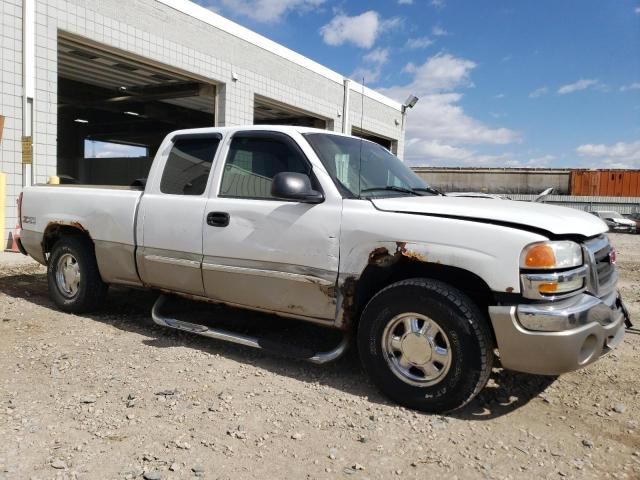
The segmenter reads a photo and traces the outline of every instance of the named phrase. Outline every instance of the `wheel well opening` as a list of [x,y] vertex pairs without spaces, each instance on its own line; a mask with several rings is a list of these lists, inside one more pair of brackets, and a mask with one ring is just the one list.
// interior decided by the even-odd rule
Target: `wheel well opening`
[[367,304],[375,294],[387,286],[400,281],[412,278],[429,278],[442,281],[458,289],[470,297],[485,315],[490,326],[488,307],[496,302],[494,294],[484,280],[476,274],[460,268],[433,263],[416,261],[408,258],[403,258],[392,265],[388,266],[382,266],[371,264],[367,266],[358,280],[355,290],[354,303],[354,324],[358,321],[362,312]]
[[43,236],[42,246],[44,257],[47,261],[53,247],[57,241],[66,236],[72,236],[84,238],[90,242],[93,247],[93,243],[92,240],[88,232],[80,225],[50,224],[46,229]]

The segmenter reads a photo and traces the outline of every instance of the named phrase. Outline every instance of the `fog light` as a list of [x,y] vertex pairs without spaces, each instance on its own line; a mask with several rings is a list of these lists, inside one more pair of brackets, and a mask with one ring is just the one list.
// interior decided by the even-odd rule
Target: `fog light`
[[548,295],[551,294],[558,294],[571,292],[580,289],[584,286],[584,278],[578,278],[569,281],[559,282],[551,282],[543,283],[539,284],[538,288],[540,293]]

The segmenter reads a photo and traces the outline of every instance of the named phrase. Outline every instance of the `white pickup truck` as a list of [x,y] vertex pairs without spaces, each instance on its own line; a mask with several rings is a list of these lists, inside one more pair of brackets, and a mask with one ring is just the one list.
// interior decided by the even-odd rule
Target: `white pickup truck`
[[47,266],[51,298],[64,311],[83,312],[100,307],[111,283],[162,291],[151,315],[157,324],[249,346],[287,352],[287,348],[234,332],[176,320],[163,313],[165,294],[253,309],[310,322],[343,331],[343,341],[329,352],[302,352],[311,362],[322,363],[340,357],[354,334],[365,371],[387,396],[408,407],[441,413],[466,405],[486,384],[497,354],[503,368],[549,376],[577,369],[597,360],[621,342],[628,316],[616,287],[615,253],[605,234],[608,226],[593,215],[566,208],[531,203],[447,197],[434,190],[383,147],[365,140],[311,128],[255,126],[176,131],[162,142],[143,189],[70,185],[26,187],[20,200],[21,250]]

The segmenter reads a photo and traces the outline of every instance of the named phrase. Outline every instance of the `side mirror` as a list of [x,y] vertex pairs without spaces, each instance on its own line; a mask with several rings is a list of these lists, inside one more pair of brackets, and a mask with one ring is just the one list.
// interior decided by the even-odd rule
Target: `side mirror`
[[271,195],[276,198],[287,200],[293,200],[304,203],[320,203],[324,201],[324,197],[322,193],[313,189],[308,175],[294,172],[280,172],[273,177],[271,188]]

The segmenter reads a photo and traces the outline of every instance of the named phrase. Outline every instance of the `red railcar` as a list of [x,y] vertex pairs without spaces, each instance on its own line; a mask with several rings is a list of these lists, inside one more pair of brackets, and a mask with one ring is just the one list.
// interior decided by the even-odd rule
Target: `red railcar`
[[570,189],[571,195],[580,196],[607,196],[630,197],[640,197],[640,171],[636,170],[572,170],[570,176]]

